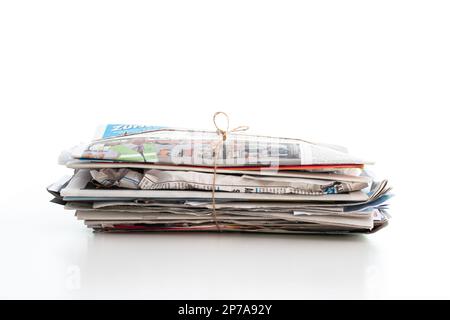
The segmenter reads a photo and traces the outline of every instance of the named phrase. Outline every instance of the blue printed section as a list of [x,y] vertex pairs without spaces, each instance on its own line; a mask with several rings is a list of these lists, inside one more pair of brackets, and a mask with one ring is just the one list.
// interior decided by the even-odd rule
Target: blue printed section
[[344,210],[345,212],[358,211],[365,210],[371,208],[375,208],[381,205],[388,200],[394,196],[391,194],[386,194],[379,197],[379,198],[369,202],[358,205],[351,205],[345,206]]
[[130,134],[135,134],[148,131],[153,131],[163,129],[168,127],[156,126],[133,125],[125,124],[108,124],[106,127],[104,132],[102,138],[108,138],[122,136]]

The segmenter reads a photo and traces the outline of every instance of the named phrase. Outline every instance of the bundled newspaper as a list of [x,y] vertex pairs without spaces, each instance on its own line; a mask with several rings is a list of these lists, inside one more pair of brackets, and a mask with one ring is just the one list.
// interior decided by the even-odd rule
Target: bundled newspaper
[[314,143],[303,140],[250,135],[236,132],[221,131],[217,132],[152,126],[118,125],[113,124],[101,127],[94,140],[88,144],[78,146],[62,154],[59,162],[74,170],[74,174],[49,186],[48,191],[56,197],[51,201],[64,205],[66,209],[75,210],[75,216],[95,231],[110,232],[178,231],[224,231],[278,233],[371,233],[387,225],[388,218],[386,201],[392,196],[387,181],[373,181],[364,168],[370,163],[349,154],[342,147]]

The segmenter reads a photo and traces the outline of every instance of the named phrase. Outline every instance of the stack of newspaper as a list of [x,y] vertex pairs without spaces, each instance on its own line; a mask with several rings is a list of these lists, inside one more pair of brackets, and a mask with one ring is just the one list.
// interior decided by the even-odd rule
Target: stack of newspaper
[[89,227],[101,232],[184,231],[226,231],[276,233],[371,233],[387,225],[388,218],[386,202],[391,196],[387,181],[374,181],[364,168],[370,163],[348,154],[343,147],[313,143],[298,139],[278,138],[237,133],[229,133],[224,140],[216,132],[151,126],[117,125],[108,125],[100,128],[95,139],[86,145],[80,145],[62,154],[60,162],[74,170],[74,174],[49,186],[48,191],[56,197],[51,201],[64,205],[66,209],[76,210],[75,215]]

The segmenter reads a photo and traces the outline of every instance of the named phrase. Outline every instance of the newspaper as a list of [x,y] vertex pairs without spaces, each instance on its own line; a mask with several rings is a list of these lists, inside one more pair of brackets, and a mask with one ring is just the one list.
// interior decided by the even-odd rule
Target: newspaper
[[[338,168],[320,169],[296,171],[278,170],[283,168],[262,167],[252,170],[239,170],[231,167],[225,168],[217,168],[216,173],[249,175],[262,176],[285,177],[300,178],[308,178],[326,180],[331,180],[347,182],[354,182],[371,183],[372,177],[362,175],[363,171],[357,168]],[[101,162],[85,160],[71,160],[64,164],[69,168],[74,169],[91,169],[98,170],[106,168],[125,168],[137,170],[141,169],[146,170],[154,169],[158,170],[175,171],[188,171],[213,173],[214,169],[209,167],[181,166],[166,165],[142,163],[116,162]]]
[[[106,189],[90,188],[91,176],[89,170],[82,169],[77,172],[65,188],[61,190],[61,194],[65,199],[73,201],[101,200],[114,199],[171,199],[210,200],[212,195],[208,192],[198,191],[154,190]],[[356,202],[367,201],[368,195],[360,191],[355,191],[350,193],[334,194],[313,195],[293,194],[275,194],[253,193],[243,193],[221,192],[216,194],[216,199],[221,200],[234,200],[238,199],[250,201],[260,200],[261,201],[309,201],[332,202]]]
[[86,226],[97,232],[214,232],[218,231],[237,232],[294,234],[328,234],[373,233],[386,226],[390,217],[388,210],[388,201],[393,197],[387,180],[375,181],[364,169],[370,162],[349,154],[345,148],[333,145],[313,143],[299,139],[269,137],[229,133],[224,141],[220,141],[216,132],[156,126],[140,126],[115,124],[102,127],[93,141],[62,153],[61,163],[74,170],[73,175],[49,186],[48,190],[54,197],[52,202],[62,205],[68,210],[75,210],[76,218],[83,221]]
[[[368,187],[368,183],[358,182],[342,182],[327,180],[285,177],[241,175],[220,174],[216,174],[215,181],[215,191],[258,193],[289,194],[320,195],[338,193],[343,193],[360,190]],[[122,188],[152,190],[212,190],[214,174],[208,173],[185,171],[148,170],[143,174],[134,170],[123,168],[119,169],[108,168],[97,170],[90,170],[93,180],[106,187],[116,186]]]
[[[117,125],[106,127],[101,139],[95,140],[89,144],[75,147],[71,152],[72,159],[98,159],[112,161],[138,162],[181,165],[212,166],[214,162],[214,154],[218,139],[216,132],[162,127],[143,126],[142,131],[138,128],[131,128],[127,131]],[[345,148],[308,142],[303,140],[286,138],[259,136],[240,134],[229,134],[227,139],[218,151],[217,162],[218,166],[268,166],[273,167],[287,165],[303,165],[370,164],[367,160],[353,156],[345,152]],[[119,129],[115,130],[114,126]]]

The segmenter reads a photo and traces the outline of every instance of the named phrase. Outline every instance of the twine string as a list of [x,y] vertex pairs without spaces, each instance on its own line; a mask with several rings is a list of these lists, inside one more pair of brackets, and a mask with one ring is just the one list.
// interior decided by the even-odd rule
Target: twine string
[[[216,131],[220,139],[215,143],[213,150],[213,160],[214,168],[213,172],[212,191],[212,212],[215,223],[218,231],[221,232],[221,229],[217,219],[215,194],[216,188],[217,163],[218,156],[220,148],[222,147],[225,142],[227,138],[229,133],[246,131],[250,128],[247,126],[239,126],[230,130],[229,127],[229,116],[224,112],[219,111],[214,113],[213,118],[213,122],[216,128]],[[224,116],[226,120],[226,128],[224,129],[219,126],[216,121],[218,116]]]

